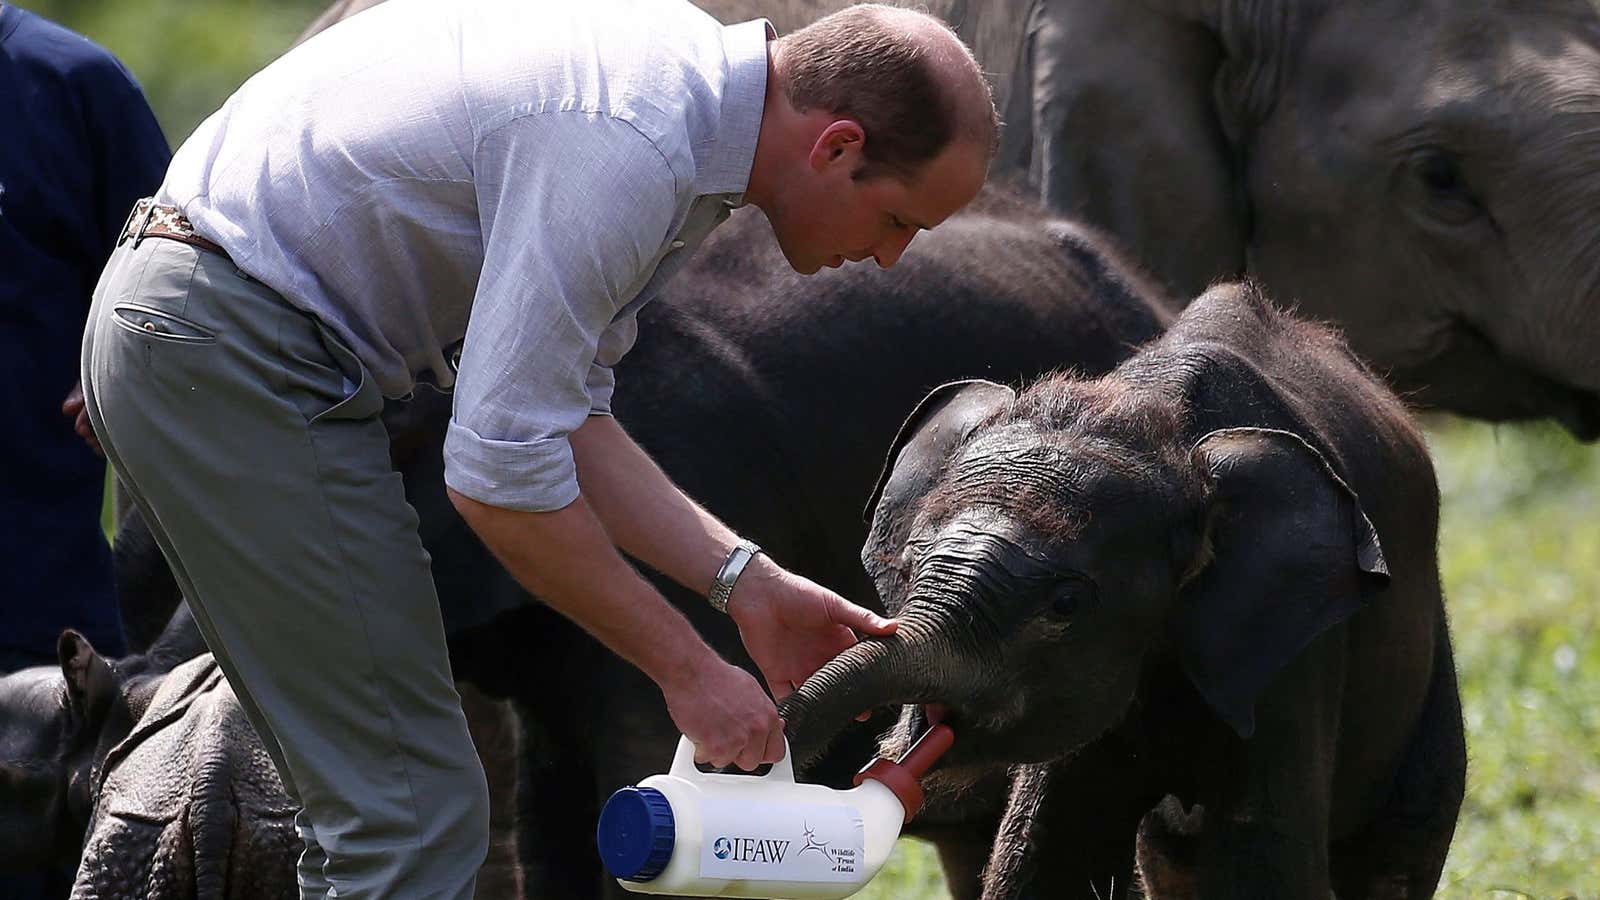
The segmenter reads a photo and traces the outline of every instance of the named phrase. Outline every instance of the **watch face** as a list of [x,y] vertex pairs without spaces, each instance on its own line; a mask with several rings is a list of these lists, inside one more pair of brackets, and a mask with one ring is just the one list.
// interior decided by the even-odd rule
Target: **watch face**
[[708,595],[708,601],[717,611],[726,612],[726,604],[735,582],[754,555],[761,552],[758,546],[747,540],[741,540],[731,551],[715,577],[714,582]]

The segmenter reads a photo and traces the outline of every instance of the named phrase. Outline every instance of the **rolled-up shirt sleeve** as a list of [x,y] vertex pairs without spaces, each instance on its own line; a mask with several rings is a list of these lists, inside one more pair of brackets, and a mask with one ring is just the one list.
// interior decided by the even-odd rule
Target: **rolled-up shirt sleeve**
[[637,329],[632,315],[613,321],[665,243],[676,214],[677,183],[670,165],[652,143],[625,121],[592,113],[566,111],[533,114],[516,119],[483,137],[473,157],[485,254],[461,356],[452,418],[444,446],[446,484],[458,492],[489,505],[528,512],[564,508],[578,496],[576,469],[568,437],[592,412],[608,412],[614,381],[610,368],[632,345]]

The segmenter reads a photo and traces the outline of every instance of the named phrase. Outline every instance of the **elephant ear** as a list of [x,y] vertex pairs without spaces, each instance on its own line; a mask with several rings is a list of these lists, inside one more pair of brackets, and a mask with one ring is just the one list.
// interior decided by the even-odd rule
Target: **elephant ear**
[[1255,428],[1231,428],[1210,432],[1195,445],[1196,460],[1210,471],[1213,489],[1209,538],[1211,561],[1182,590],[1175,637],[1187,672],[1202,695],[1242,738],[1253,735],[1255,702],[1274,677],[1322,633],[1350,617],[1389,583],[1389,572],[1377,532],[1361,508],[1359,498],[1317,449],[1292,432]]
[[95,727],[103,720],[116,692],[115,680],[109,665],[84,636],[74,630],[68,629],[58,639],[58,658],[65,681],[67,705],[75,723],[81,726]]
[[863,562],[886,602],[889,573],[885,556],[899,554],[918,500],[929,491],[951,452],[993,411],[1016,396],[1009,387],[985,380],[976,379],[948,383],[937,387],[920,402],[902,426],[894,442],[863,515],[870,527],[868,540],[863,552]]

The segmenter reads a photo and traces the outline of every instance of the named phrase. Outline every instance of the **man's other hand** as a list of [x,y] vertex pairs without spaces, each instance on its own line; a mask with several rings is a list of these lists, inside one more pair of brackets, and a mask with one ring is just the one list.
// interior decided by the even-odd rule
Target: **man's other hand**
[[682,677],[664,681],[661,686],[671,718],[678,728],[695,746],[695,762],[723,767],[731,764],[749,772],[764,763],[775,763],[784,756],[783,724],[774,705],[751,674],[708,653],[704,663],[682,673]]
[[745,647],[766,680],[774,698],[782,700],[825,663],[856,642],[858,634],[881,636],[892,633],[897,623],[849,602],[834,592],[776,565],[767,556],[759,554],[737,581],[726,608],[737,624]]
[[63,414],[74,420],[74,430],[99,456],[104,457],[104,453],[91,425],[87,412],[81,382],[75,384],[64,400],[61,409]]

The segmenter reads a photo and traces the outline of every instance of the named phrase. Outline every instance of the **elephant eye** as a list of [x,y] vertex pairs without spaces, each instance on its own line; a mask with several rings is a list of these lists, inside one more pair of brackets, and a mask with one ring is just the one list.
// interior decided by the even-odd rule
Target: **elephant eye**
[[1431,153],[1423,156],[1417,167],[1419,176],[1430,189],[1438,193],[1452,193],[1464,189],[1464,180],[1458,164],[1452,159],[1441,154]]
[[1092,606],[1097,600],[1097,587],[1092,581],[1081,577],[1070,577],[1055,584],[1051,593],[1051,611],[1054,615],[1064,618],[1070,617]]
[[1425,196],[1428,214],[1433,218],[1446,224],[1459,225],[1473,220],[1483,212],[1483,207],[1473,194],[1459,161],[1453,154],[1435,148],[1420,151],[1412,156],[1409,165],[1412,176],[1420,186]]

